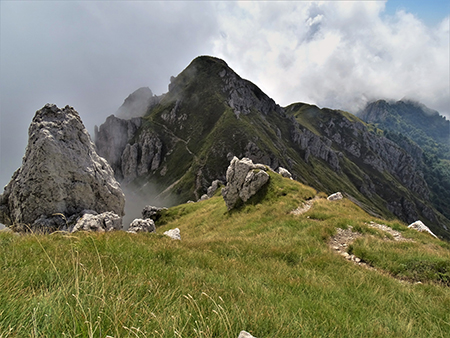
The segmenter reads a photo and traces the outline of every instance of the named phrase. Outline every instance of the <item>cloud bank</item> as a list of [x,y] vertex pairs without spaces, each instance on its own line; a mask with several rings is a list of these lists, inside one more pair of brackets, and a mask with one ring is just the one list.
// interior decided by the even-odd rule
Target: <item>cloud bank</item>
[[237,7],[229,5],[227,9],[228,15],[220,17],[220,28],[223,33],[222,39],[214,41],[216,53],[224,57],[238,72],[251,79],[278,102],[284,105],[297,101],[304,101],[328,107],[343,109],[355,112],[369,101],[384,98],[399,100],[405,97],[415,99],[450,117],[449,17],[432,27],[428,27],[418,18],[402,10],[391,16],[385,14],[385,1],[355,1],[339,2],[330,1],[325,2],[264,2],[260,3],[250,2],[239,3]]

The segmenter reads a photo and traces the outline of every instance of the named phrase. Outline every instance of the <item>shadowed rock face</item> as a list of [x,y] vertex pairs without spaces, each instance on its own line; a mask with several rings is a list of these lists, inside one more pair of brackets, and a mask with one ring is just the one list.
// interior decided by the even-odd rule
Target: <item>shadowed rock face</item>
[[124,213],[124,195],[118,183],[115,179],[113,171],[107,162],[96,153],[94,145],[77,112],[70,106],[60,109],[55,105],[49,104],[37,111],[29,128],[29,139],[22,165],[14,174],[11,180],[0,197],[0,221],[6,225],[25,224],[31,226],[38,219],[50,218],[56,213],[63,215],[66,220],[86,209],[93,210],[99,213],[110,211],[122,217]]

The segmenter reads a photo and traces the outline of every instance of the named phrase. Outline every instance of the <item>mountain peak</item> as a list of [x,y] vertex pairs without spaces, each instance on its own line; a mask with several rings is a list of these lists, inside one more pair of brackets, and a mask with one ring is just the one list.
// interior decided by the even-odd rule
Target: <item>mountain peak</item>
[[226,103],[234,112],[237,118],[242,114],[247,115],[253,111],[262,113],[266,115],[271,112],[276,112],[282,115],[282,109],[258,87],[250,81],[243,79],[228,66],[226,62],[218,58],[210,56],[200,56],[195,59],[176,77],[172,78],[169,87],[169,97],[174,98],[179,101],[187,96],[192,95],[200,97],[207,93],[210,95],[220,95]]
[[202,55],[195,58],[188,67],[194,65],[208,66],[215,65],[220,65],[229,68],[229,67],[225,61],[219,58],[211,56],[206,55]]

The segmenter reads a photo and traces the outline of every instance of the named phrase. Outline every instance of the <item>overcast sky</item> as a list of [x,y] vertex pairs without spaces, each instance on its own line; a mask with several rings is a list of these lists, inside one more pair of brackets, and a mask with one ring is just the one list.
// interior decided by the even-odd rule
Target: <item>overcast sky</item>
[[413,98],[450,117],[449,24],[449,0],[390,0],[386,1],[336,1],[318,2],[298,1],[234,2],[180,1],[166,2],[142,1],[0,1],[0,187],[4,186],[19,166],[26,147],[28,127],[35,112],[49,102],[60,106],[71,105],[77,110],[92,135],[94,125],[103,123],[106,117],[115,112],[129,94],[140,87],[147,86],[157,95],[167,92],[170,75],[177,76],[196,56],[206,54],[222,58],[241,76],[253,82],[282,106],[299,101],[355,112],[368,101],[381,98],[394,99]]

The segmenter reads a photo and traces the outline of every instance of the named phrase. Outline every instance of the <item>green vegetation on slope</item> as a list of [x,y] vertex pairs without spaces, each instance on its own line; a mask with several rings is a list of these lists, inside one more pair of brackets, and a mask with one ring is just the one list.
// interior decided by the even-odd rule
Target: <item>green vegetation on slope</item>
[[[450,331],[450,290],[448,286],[450,246],[425,234],[416,233],[397,222],[385,222],[415,242],[397,243],[386,239],[382,233],[368,228],[365,223],[375,219],[347,200],[332,202],[322,199],[315,201],[311,209],[303,215],[293,216],[290,211],[317,194],[314,189],[271,173],[271,181],[264,194],[255,197],[238,210],[228,213],[220,193],[208,200],[170,208],[163,217],[156,234],[129,234],[122,232],[95,234],[90,233],[17,236],[0,232],[0,337],[231,337],[236,338],[240,330],[247,330],[258,338],[271,337],[447,337]],[[350,250],[360,253],[377,268],[386,272],[365,269],[335,254],[328,246],[328,241],[338,228],[350,227],[373,235],[356,241]],[[161,235],[163,231],[175,227],[181,228],[182,241],[175,241]],[[392,277],[397,276],[412,282],[421,280],[422,285],[403,281]]]
[[431,201],[438,211],[450,219],[450,122],[443,116],[418,103],[410,101],[387,102],[383,100],[379,100],[368,105],[360,114],[363,119],[374,124],[377,127],[383,130],[386,137],[406,149],[412,149],[411,144],[416,144],[424,151],[418,160],[423,162],[422,169],[426,181],[431,191]]

